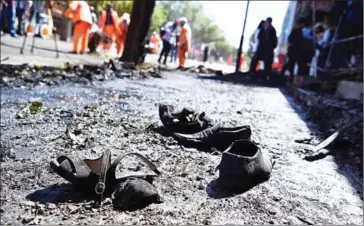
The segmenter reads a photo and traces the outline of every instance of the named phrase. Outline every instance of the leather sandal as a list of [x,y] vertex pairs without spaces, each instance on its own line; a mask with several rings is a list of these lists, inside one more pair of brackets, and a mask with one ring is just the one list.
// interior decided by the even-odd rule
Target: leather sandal
[[137,153],[129,153],[122,155],[115,159],[111,165],[111,155],[110,151],[105,151],[101,157],[97,159],[83,159],[73,156],[61,156],[50,162],[50,167],[60,176],[74,185],[76,189],[88,194],[96,196],[98,200],[102,200],[103,196],[111,194],[113,187],[119,183],[129,178],[143,178],[150,182],[155,175],[149,175],[137,172],[133,173],[124,173],[117,175],[116,172],[116,168],[120,161],[127,156],[132,155],[136,156],[143,160],[157,175],[160,175],[160,171],[156,167],[156,166],[142,155]]

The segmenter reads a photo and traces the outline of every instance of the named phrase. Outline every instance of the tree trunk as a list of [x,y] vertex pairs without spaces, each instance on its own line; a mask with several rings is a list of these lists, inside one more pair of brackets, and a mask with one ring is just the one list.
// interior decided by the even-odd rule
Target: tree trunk
[[128,32],[125,44],[125,48],[122,56],[119,61],[129,62],[133,62],[137,64],[144,62],[145,51],[144,48],[144,42],[148,32],[151,21],[152,16],[156,1],[154,0],[134,0],[133,5]]

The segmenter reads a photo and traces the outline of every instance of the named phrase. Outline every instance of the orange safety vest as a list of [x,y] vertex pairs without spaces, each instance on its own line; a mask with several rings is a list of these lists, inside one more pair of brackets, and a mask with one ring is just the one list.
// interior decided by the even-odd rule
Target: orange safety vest
[[125,39],[126,39],[129,26],[130,25],[126,24],[124,26],[123,20],[120,20],[118,25],[119,31],[120,29],[120,34],[118,39],[121,41],[125,41]]
[[150,42],[154,44],[158,44],[160,42],[160,38],[156,35],[152,35],[150,38]]
[[92,24],[92,19],[89,5],[84,1],[73,1],[69,4],[69,8],[64,12],[64,16],[72,19],[72,23],[76,23],[80,21],[83,21],[89,23],[91,26]]
[[181,49],[182,48],[186,51],[190,50],[191,46],[191,31],[190,27],[186,24],[181,28],[179,39],[179,44]]
[[232,65],[233,61],[233,59],[232,55],[229,55],[227,59],[227,63],[228,65]]
[[[120,35],[120,30],[118,24],[119,26],[119,19],[118,15],[116,11],[112,10],[111,12],[111,16],[113,21],[113,24],[115,28],[117,34]],[[106,17],[107,15],[106,11],[103,11],[100,18],[99,19],[99,26],[101,30],[105,30],[104,29],[106,21]]]

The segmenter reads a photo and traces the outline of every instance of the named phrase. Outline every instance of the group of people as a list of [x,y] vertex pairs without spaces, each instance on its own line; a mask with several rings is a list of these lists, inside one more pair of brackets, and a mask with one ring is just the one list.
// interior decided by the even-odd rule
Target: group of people
[[260,23],[255,34],[255,52],[253,57],[251,61],[249,72],[252,73],[256,72],[258,62],[263,60],[264,64],[264,70],[268,80],[270,74],[272,70],[272,66],[274,57],[274,50],[277,46],[278,42],[278,37],[277,39],[276,31],[272,24],[272,18],[268,17],[265,21],[263,19]]
[[[329,17],[327,25],[320,23],[312,24],[310,18],[300,18],[296,27],[291,32],[288,38],[288,53],[287,51],[288,61],[281,71],[282,76],[288,70],[291,78],[294,74],[294,68],[297,63],[298,67],[298,75],[301,78],[310,74],[310,68],[311,64],[316,65],[313,62],[314,57],[318,52],[317,65],[317,77],[324,80],[329,79],[329,74],[325,70],[328,61],[331,61],[331,68],[339,68],[342,63],[342,58],[345,54],[350,56],[350,55],[355,53],[355,47],[349,45],[345,48],[339,44],[333,46],[332,42],[342,38],[353,37],[353,36],[362,34],[362,18],[360,18],[360,10],[362,10],[362,1],[348,0],[346,9],[342,14],[343,25],[341,29],[337,28],[338,19],[333,15]],[[362,40],[358,39],[353,41],[358,46],[362,46]]]
[[174,22],[170,21],[166,23],[161,27],[160,32],[160,36],[162,40],[163,45],[158,61],[160,64],[164,56],[163,64],[166,64],[168,56],[171,52],[171,62],[176,60],[176,56],[178,55],[178,59],[179,65],[177,69],[182,69],[185,67],[185,63],[188,55],[188,53],[191,48],[191,29],[189,25],[186,17],[181,17],[180,19],[174,21]]
[[83,1],[72,1],[67,9],[64,13],[64,16],[71,19],[74,26],[73,33],[73,52],[77,54],[83,54],[86,52],[88,44],[88,40],[91,28],[97,24],[100,31],[104,33],[108,37],[110,41],[108,42],[103,42],[103,49],[109,51],[115,41],[116,43],[116,51],[119,56],[122,53],[127,35],[128,29],[130,22],[130,14],[124,13],[120,18],[111,4],[107,4],[106,8],[101,14],[99,19],[94,11],[94,8],[89,6],[87,2]]
[[[25,29],[25,23],[27,15],[29,17],[31,13],[31,9],[33,2],[28,0],[1,0],[0,3],[0,9],[1,7],[0,14],[0,27],[1,35],[3,34],[3,30],[6,24],[8,29],[9,33],[12,37],[16,37],[18,35],[24,35]],[[15,26],[15,22],[17,18],[18,23],[16,27]]]

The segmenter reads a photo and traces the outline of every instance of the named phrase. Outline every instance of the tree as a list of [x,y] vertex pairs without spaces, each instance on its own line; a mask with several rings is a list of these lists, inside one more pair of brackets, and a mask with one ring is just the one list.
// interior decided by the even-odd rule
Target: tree
[[134,0],[131,15],[130,23],[127,36],[125,45],[125,49],[121,58],[120,57],[120,61],[130,62],[134,62],[136,64],[143,62],[144,46],[144,41],[148,33],[149,28],[151,23],[151,19],[156,2],[155,0]]
[[158,3],[163,10],[165,14],[165,19],[168,21],[173,21],[183,16],[187,17],[191,28],[192,34],[192,42],[194,46],[204,43],[215,44],[216,50],[220,56],[226,57],[231,52],[233,48],[228,42],[225,38],[223,33],[219,27],[209,18],[203,12],[201,4],[199,3],[187,1],[159,1]]

